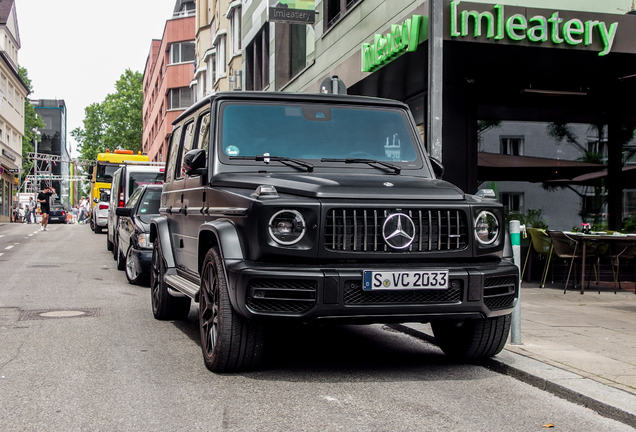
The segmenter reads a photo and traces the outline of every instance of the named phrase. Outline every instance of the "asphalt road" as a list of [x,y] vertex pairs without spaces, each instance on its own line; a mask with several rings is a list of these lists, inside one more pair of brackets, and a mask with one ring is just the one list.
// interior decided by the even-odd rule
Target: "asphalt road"
[[195,303],[187,321],[163,322],[152,318],[149,287],[129,285],[106,249],[106,236],[93,234],[86,225],[52,225],[47,233],[32,225],[0,224],[0,431],[198,431],[542,431],[550,423],[559,431],[626,431],[634,429],[523,383],[480,366],[449,364],[438,347],[384,326],[348,326],[313,329],[284,328],[268,336],[264,365],[255,372],[219,375],[206,371],[201,356]]

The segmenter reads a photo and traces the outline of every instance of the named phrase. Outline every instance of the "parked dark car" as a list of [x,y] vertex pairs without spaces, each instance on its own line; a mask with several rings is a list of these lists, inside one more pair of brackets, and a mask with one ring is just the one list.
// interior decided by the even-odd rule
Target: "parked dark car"
[[503,253],[506,242],[504,210],[490,189],[471,196],[439,178],[444,168],[428,156],[408,106],[396,101],[341,95],[277,92],[218,92],[195,103],[173,122],[159,216],[152,220],[151,235],[154,249],[150,280],[154,317],[163,320],[185,319],[190,312],[191,300],[198,302],[201,345],[205,366],[212,371],[225,372],[254,368],[262,357],[265,331],[276,332],[268,323],[369,323],[430,322],[437,344],[452,360],[473,361],[497,355],[505,345],[518,292],[518,271],[509,252]]
[[66,223],[67,214],[65,209],[63,205],[59,204],[54,204],[50,206],[49,223],[59,222],[60,223]]
[[150,240],[150,223],[153,217],[158,216],[162,189],[162,185],[145,185],[138,188],[129,199],[125,207],[117,208],[116,213],[119,217],[117,229],[117,234],[119,241],[119,251],[117,255],[117,270],[125,270],[127,280],[132,284],[138,284],[147,279],[152,256],[152,244]]

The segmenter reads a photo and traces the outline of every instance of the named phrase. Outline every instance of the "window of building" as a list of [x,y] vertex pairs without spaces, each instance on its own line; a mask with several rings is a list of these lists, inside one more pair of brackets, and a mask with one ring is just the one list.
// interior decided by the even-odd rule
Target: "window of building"
[[225,34],[217,36],[214,46],[216,50],[215,72],[216,78],[215,80],[226,76],[226,35]]
[[188,87],[181,87],[183,88],[170,89],[168,96],[168,109],[173,109],[186,108],[190,106],[193,102],[192,94],[192,90]]
[[[302,24],[275,23],[275,49],[276,61],[275,74],[276,90],[280,90],[305,68],[313,58],[313,27]],[[311,52],[311,56],[307,55]]]
[[598,154],[603,158],[607,158],[607,140],[603,140],[599,141],[598,139],[588,140],[587,149],[588,153]]
[[174,64],[194,61],[195,57],[195,42],[181,42],[179,43],[173,43],[170,47],[170,64]]
[[519,156],[523,155],[523,149],[524,137],[501,137],[501,154],[508,155],[514,155]]
[[339,21],[345,14],[349,10],[358,3],[363,0],[323,0],[325,22],[324,26],[325,30],[329,29]]
[[228,12],[227,17],[230,23],[230,52],[232,56],[240,54],[241,50],[241,10],[240,1],[234,0],[230,5]]
[[213,91],[213,87],[216,81],[216,51],[214,50],[208,55],[207,60],[207,64],[206,75],[207,75],[206,82],[206,87],[205,91],[207,95]]
[[523,212],[523,202],[524,194],[516,192],[501,192],[500,195],[500,199],[502,204],[507,211]]
[[245,84],[246,90],[254,90],[258,91],[263,90],[269,85],[269,23],[266,23],[260,31],[256,35],[252,41],[248,44],[243,53],[246,66],[246,82]]

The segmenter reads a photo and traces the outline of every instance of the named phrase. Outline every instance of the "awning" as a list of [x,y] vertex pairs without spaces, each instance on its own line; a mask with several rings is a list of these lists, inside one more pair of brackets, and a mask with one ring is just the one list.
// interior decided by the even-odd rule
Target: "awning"
[[[556,185],[563,185],[567,184],[572,185],[595,185],[599,183],[599,180],[608,176],[608,170],[605,169],[600,171],[581,175],[569,180],[564,179],[547,181],[549,184]],[[623,189],[632,188],[636,188],[636,166],[622,167],[621,185]]]
[[583,175],[608,169],[606,165],[566,160],[535,157],[506,155],[480,152],[478,156],[478,177],[480,182],[487,181],[510,181],[543,182],[551,180],[570,180]]

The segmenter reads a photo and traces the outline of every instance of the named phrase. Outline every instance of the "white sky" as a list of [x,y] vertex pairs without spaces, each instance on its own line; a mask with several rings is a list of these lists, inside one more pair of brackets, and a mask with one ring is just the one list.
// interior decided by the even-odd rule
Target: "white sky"
[[69,132],[78,127],[83,127],[84,109],[91,104],[103,102],[107,94],[115,93],[115,83],[127,68],[143,74],[152,39],[161,39],[166,20],[172,17],[176,0],[15,0],[21,46],[18,55],[18,63],[27,69],[34,90],[28,97],[32,99],[64,99],[67,109],[67,139],[70,144],[73,156],[77,156],[76,143]]

